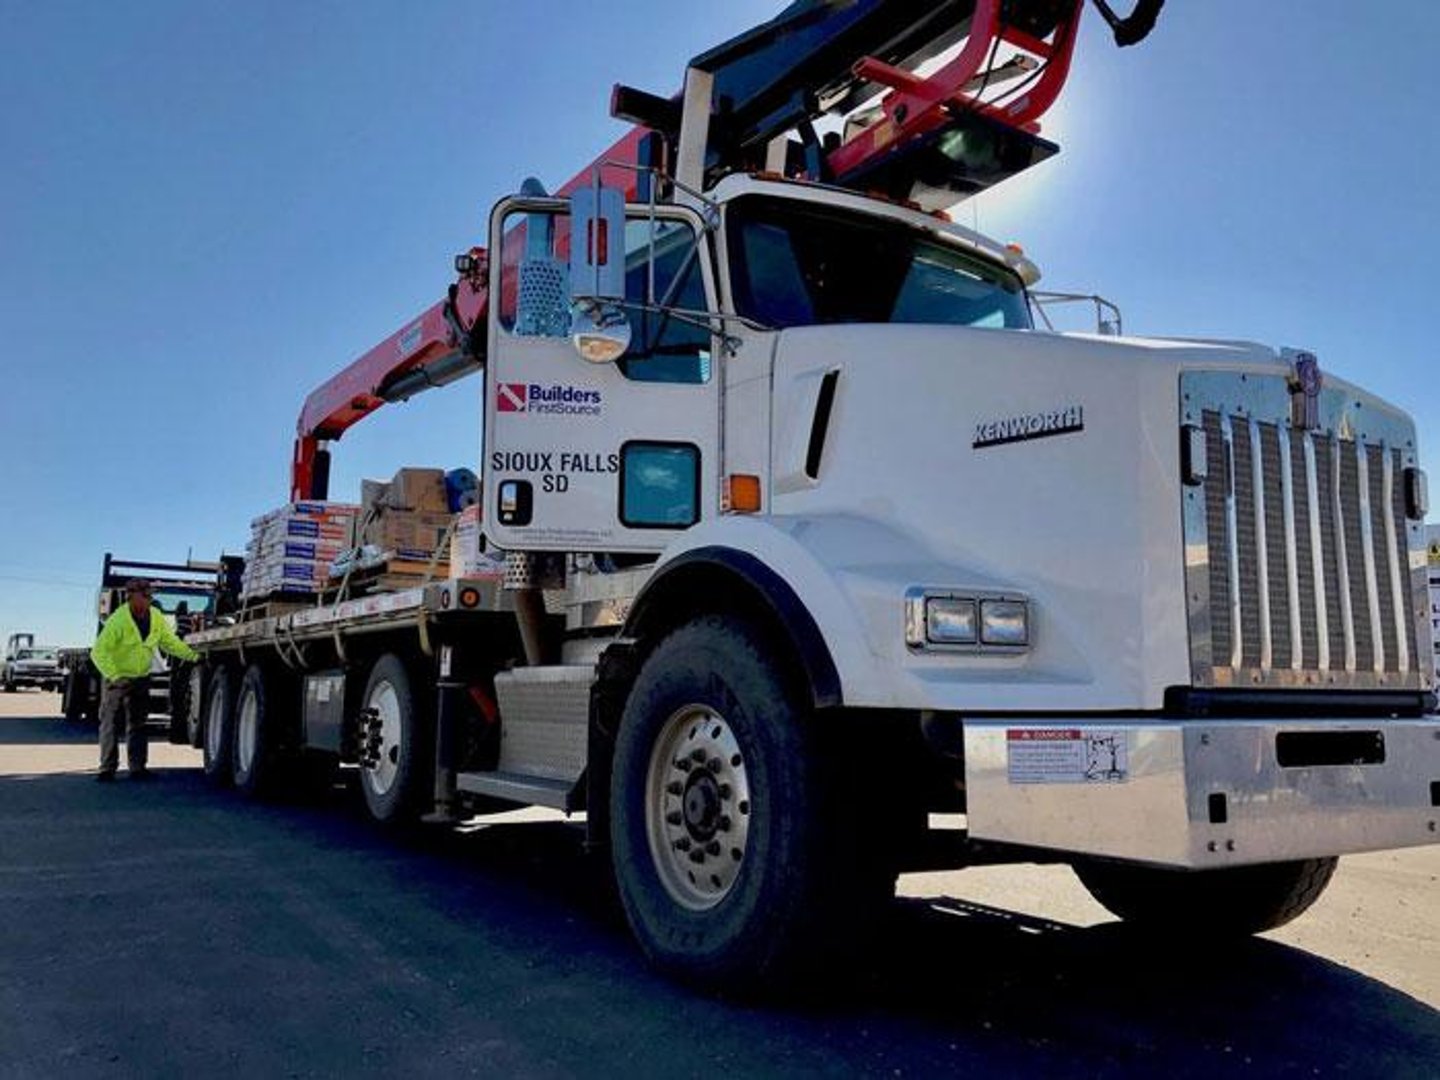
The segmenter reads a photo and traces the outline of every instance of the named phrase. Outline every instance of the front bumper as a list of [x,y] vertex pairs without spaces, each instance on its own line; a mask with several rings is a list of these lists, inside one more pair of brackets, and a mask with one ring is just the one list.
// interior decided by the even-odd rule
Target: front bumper
[[1074,720],[1007,718],[964,721],[968,829],[971,838],[1180,867],[1205,868],[1335,855],[1440,842],[1440,720],[1263,719],[1112,721],[1090,716]]
[[29,671],[15,670],[11,677],[11,681],[17,686],[49,688],[59,688],[64,678],[58,670],[48,671]]

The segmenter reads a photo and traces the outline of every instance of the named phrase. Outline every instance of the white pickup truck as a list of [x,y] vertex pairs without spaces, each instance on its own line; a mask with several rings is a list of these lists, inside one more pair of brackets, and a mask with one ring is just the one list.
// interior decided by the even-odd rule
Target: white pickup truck
[[63,679],[58,662],[58,650],[49,646],[35,646],[33,634],[25,633],[12,635],[8,639],[3,662],[0,666],[0,685],[6,693],[12,693],[23,687],[32,687],[44,690],[58,690]]

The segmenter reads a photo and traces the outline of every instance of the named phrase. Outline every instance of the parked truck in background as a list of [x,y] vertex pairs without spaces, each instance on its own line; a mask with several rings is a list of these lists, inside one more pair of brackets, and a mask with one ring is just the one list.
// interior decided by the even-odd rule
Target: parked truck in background
[[59,690],[61,678],[56,648],[52,646],[35,646],[33,633],[18,633],[10,636],[7,640],[3,661],[0,665],[0,685],[6,693],[12,693],[23,687],[32,687],[44,690]]
[[[836,954],[909,871],[996,861],[1067,861],[1094,895],[1121,918],[1196,935],[1259,932],[1294,918],[1320,896],[1341,854],[1437,841],[1440,759],[1422,523],[1427,499],[1411,418],[1298,351],[1247,343],[1050,334],[1034,329],[1030,260],[931,211],[1051,153],[1020,108],[1058,91],[1081,4],[978,2],[932,5],[796,3],[777,20],[691,61],[679,99],[617,89],[613,110],[641,126],[554,196],[532,183],[492,209],[487,247],[461,255],[450,296],[313,394],[301,415],[292,497],[326,498],[329,442],[379,405],[483,369],[483,539],[506,556],[504,577],[464,578],[257,618],[195,634],[206,773],[251,795],[294,786],[317,765],[354,764],[372,816],[450,818],[517,803],[585,813],[590,845],[609,854],[630,926],[651,960],[690,979],[743,986]],[[986,105],[975,97],[1018,77],[1029,92]],[[943,46],[959,56],[927,79],[914,72]],[[820,139],[812,121],[840,113],[842,135]],[[963,830],[931,828],[934,814],[965,814]]]
[[[125,584],[133,578],[145,578],[153,584],[152,603],[166,614],[182,637],[214,620],[225,608],[238,588],[238,562],[226,556],[214,563],[191,560],[182,563],[124,560],[105,553],[96,603],[96,634],[109,616],[125,603]],[[63,715],[68,721],[97,721],[102,680],[91,661],[89,647],[57,649]],[[171,662],[157,655],[151,677],[149,717],[165,717],[172,725],[172,736],[178,741],[191,741],[172,718],[186,715],[184,696],[189,684],[177,685],[172,709]]]

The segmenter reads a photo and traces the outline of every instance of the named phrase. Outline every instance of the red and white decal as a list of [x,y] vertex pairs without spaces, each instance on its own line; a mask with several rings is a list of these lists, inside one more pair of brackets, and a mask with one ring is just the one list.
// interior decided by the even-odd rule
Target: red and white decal
[[497,411],[522,413],[527,411],[528,402],[527,395],[527,384],[521,383],[500,383],[497,387]]

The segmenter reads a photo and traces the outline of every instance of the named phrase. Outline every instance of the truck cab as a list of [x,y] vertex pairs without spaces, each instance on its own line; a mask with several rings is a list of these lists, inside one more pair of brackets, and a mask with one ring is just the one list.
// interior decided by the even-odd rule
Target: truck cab
[[[1249,343],[1051,333],[1036,330],[1027,290],[1039,273],[1021,254],[924,212],[817,185],[731,175],[704,198],[627,206],[608,234],[623,237],[624,274],[603,297],[585,293],[603,274],[569,240],[599,229],[586,204],[527,198],[502,202],[491,221],[491,296],[501,297],[489,330],[485,403],[485,537],[564,598],[566,635],[530,662],[605,665],[607,632],[620,653],[672,621],[747,594],[782,627],[812,705],[907,719],[960,764],[951,784],[973,839],[1195,870],[1312,859],[1351,849],[1432,842],[1437,756],[1423,528],[1427,497],[1411,419],[1395,406],[1331,374],[1308,352]],[[611,327],[619,358],[596,363],[566,312],[567,300]]]

